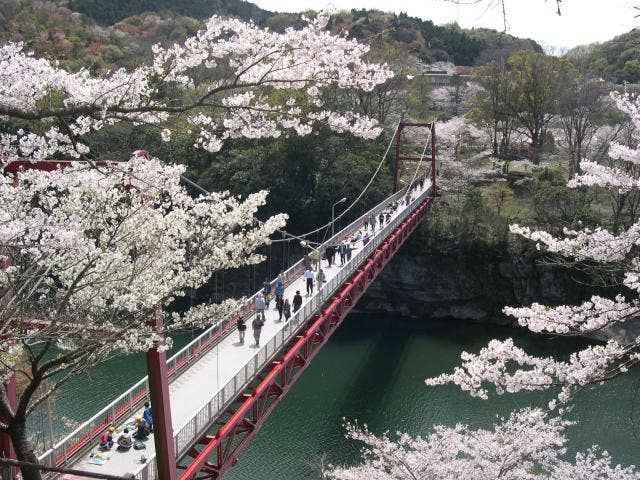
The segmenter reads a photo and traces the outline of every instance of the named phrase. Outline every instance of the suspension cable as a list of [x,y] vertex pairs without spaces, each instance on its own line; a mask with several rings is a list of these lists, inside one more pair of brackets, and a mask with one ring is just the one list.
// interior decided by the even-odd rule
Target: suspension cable
[[[307,237],[324,229],[329,227],[346,214],[358,203],[372,184],[382,167],[386,159],[397,133],[399,126],[399,122],[394,129],[394,133],[391,137],[388,145],[375,171],[368,182],[360,193],[352,203],[336,217],[331,221],[326,224],[319,227],[314,230],[298,235],[293,234],[282,229],[276,230],[290,239],[270,239],[270,243],[277,243],[287,241],[291,239],[303,240]],[[184,175],[181,175],[181,179],[190,185],[203,193],[207,194],[211,193],[194,181]],[[256,221],[262,224],[265,223],[260,220],[256,219]]]

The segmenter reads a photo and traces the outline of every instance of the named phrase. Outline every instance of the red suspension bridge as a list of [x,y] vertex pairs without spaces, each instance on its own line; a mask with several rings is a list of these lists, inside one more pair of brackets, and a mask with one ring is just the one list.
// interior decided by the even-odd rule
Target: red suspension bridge
[[[123,477],[129,473],[140,479],[184,480],[221,478],[236,462],[240,451],[251,439],[383,268],[418,225],[436,197],[435,124],[401,124],[396,132],[396,157],[394,163],[394,193],[324,243],[335,244],[361,230],[366,220],[388,209],[390,203],[398,205],[386,223],[371,231],[369,242],[357,242],[350,258],[343,266],[334,265],[325,268],[326,282],[304,300],[300,309],[287,321],[279,322],[276,310],[268,310],[259,349],[236,343],[235,327],[237,315],[211,327],[167,360],[163,352],[153,349],[147,353],[148,376],[141,380],[39,457],[44,468],[58,467]],[[100,435],[111,425],[121,426],[142,413],[142,404],[150,398],[153,408],[154,433],[145,450],[95,454]],[[431,151],[427,157],[404,157],[400,155],[403,128],[408,126],[426,127],[430,133]],[[401,161],[428,161],[431,165],[429,177],[420,177],[399,191],[397,171]],[[285,298],[291,298],[296,291],[304,291],[303,264],[302,259],[284,272]],[[250,318],[254,295],[241,315]],[[11,452],[5,438],[3,450],[6,458]],[[163,322],[160,313],[154,321]]]

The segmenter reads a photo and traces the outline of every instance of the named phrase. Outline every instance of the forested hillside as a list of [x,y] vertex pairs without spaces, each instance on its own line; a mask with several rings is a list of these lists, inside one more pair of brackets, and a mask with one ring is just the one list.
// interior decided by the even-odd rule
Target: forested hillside
[[579,46],[568,52],[567,57],[582,70],[588,73],[600,76],[609,81],[620,84],[624,82],[635,83],[640,82],[640,30],[635,29],[602,43]]
[[[268,12],[251,3],[237,0],[142,0],[136,1],[114,0],[73,0],[67,1],[0,0],[0,41],[22,41],[38,55],[59,60],[63,66],[73,69],[87,67],[94,71],[110,70],[120,66],[134,66],[149,57],[150,47],[155,43],[179,42],[202,27],[202,21],[214,14],[238,17],[282,32],[287,26],[300,26],[302,16],[295,14]],[[543,51],[536,42],[485,29],[464,30],[455,24],[439,26],[428,20],[373,10],[350,10],[334,15],[328,27],[335,32],[348,31],[351,36],[382,49],[395,46],[426,63],[449,61],[459,65],[478,65],[499,57],[506,58],[513,52],[524,49]]]
[[261,25],[274,13],[264,10],[251,3],[239,0],[107,0],[70,0],[68,5],[71,10],[87,15],[103,25],[111,25],[120,21],[127,17],[138,15],[147,12],[170,12],[199,19],[205,19],[215,13],[223,15],[233,16],[253,21]]

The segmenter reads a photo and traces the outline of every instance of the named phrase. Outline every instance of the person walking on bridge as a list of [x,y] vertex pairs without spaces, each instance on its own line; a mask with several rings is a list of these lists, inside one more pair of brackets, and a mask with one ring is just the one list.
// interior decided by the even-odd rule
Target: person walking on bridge
[[254,301],[254,309],[256,313],[256,316],[261,318],[264,323],[265,319],[266,321],[264,312],[265,311],[266,303],[265,299],[262,293],[263,292],[259,292],[256,297]]
[[346,244],[345,245],[345,250],[346,260],[348,263],[351,259],[352,255],[352,243],[351,243],[347,240]]
[[374,231],[375,233],[376,221],[375,214],[372,214],[369,219],[369,223],[371,226],[372,231]]
[[[281,276],[279,276],[275,287],[275,295],[276,301],[277,303],[279,299],[282,300],[284,295],[285,287],[283,280],[281,280]],[[276,306],[277,308],[277,304],[276,302]]]
[[316,281],[318,289],[320,289],[321,288],[323,283],[326,282],[326,278],[325,274],[322,269],[320,269],[316,277]]
[[283,309],[284,305],[284,301],[282,297],[276,297],[276,302],[275,300],[276,308],[277,310],[279,315],[278,322],[282,321]]
[[314,271],[309,268],[305,271],[304,276],[306,280],[306,288],[307,296],[314,293],[313,292],[313,284],[315,275]]
[[293,309],[294,313],[298,311],[300,309],[302,302],[302,297],[299,291],[296,291],[296,293],[293,299]]
[[[285,317],[285,321],[288,322],[291,316],[291,306],[288,299],[284,299],[283,309],[283,313]],[[300,299],[301,301],[301,296]]]
[[256,314],[252,323],[253,332],[254,336],[255,344],[256,347],[259,347],[259,343],[261,332],[261,328],[263,327],[264,323],[263,317],[260,317],[260,316]]
[[270,296],[272,288],[270,281],[266,277],[263,283],[263,293],[265,300],[265,306],[268,310],[270,300]]
[[245,319],[241,316],[239,316],[237,320],[237,327],[239,334],[239,340],[240,344],[244,345],[244,341],[245,333],[247,328]]

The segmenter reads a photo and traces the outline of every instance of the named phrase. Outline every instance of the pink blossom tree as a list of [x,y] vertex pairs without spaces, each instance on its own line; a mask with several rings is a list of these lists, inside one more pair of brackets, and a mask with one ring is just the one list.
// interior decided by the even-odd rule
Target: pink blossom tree
[[[563,432],[568,424],[563,418],[573,397],[586,386],[603,382],[625,373],[640,363],[640,337],[626,341],[610,339],[603,343],[595,343],[573,354],[566,360],[531,355],[515,345],[512,339],[492,341],[478,353],[462,353],[462,364],[453,371],[427,380],[429,387],[453,383],[473,396],[487,399],[491,396],[524,391],[556,390],[556,396],[548,403],[548,413],[537,410],[522,410],[497,423],[492,431],[472,430],[462,424],[452,428],[439,426],[426,438],[414,438],[401,434],[398,440],[375,436],[365,429],[349,428],[348,435],[365,443],[363,463],[356,467],[335,468],[328,473],[330,477],[345,480],[359,478],[385,479],[450,478],[519,478],[639,479],[640,474],[632,467],[613,466],[607,452],[598,453],[595,447],[577,455],[572,463],[564,458],[566,439]],[[520,225],[511,225],[511,231],[535,242],[538,248],[571,261],[587,261],[597,265],[623,268],[622,291],[612,298],[593,296],[582,304],[551,307],[535,303],[527,307],[505,307],[504,312],[516,319],[519,325],[537,333],[560,335],[590,335],[609,332],[640,316],[640,259],[637,248],[640,243],[640,224],[637,220],[627,228],[614,233],[605,228],[565,230],[563,237],[558,238],[545,231],[536,231]],[[640,151],[612,141],[608,154],[630,167],[624,168],[583,160],[580,165],[581,171],[567,184],[571,188],[597,187],[622,192],[640,189],[640,181],[633,167],[640,164]],[[640,103],[636,97],[614,93],[612,97],[620,109],[629,115],[636,127],[640,129]]]
[[[161,331],[146,325],[154,310],[167,307],[188,288],[200,288],[220,269],[253,264],[263,259],[255,252],[287,219],[279,214],[263,222],[254,221],[257,210],[266,201],[266,191],[241,199],[224,192],[191,197],[180,180],[185,168],[137,155],[126,162],[102,164],[79,162],[66,169],[52,171],[28,170],[0,177],[0,376],[4,379],[15,374],[21,378],[17,407],[12,409],[4,389],[0,387],[0,431],[11,436],[19,460],[38,461],[26,433],[27,417],[67,380],[104,359],[127,352],[146,350],[174,329],[214,325],[239,306],[240,300],[200,305],[170,317]],[[21,44],[10,43],[0,48],[0,117],[6,120],[0,132],[1,168],[16,159],[40,160],[67,156],[87,160],[91,157],[87,135],[123,122],[154,125],[162,139],[167,142],[179,135],[192,137],[194,147],[216,152],[231,138],[276,138],[285,131],[307,136],[318,125],[372,139],[381,132],[375,121],[352,112],[327,109],[322,101],[324,88],[371,90],[394,75],[386,66],[367,63],[362,58],[369,47],[323,30],[329,17],[323,13],[301,29],[276,33],[232,19],[211,18],[204,29],[181,45],[155,46],[151,63],[131,71],[123,69],[95,77],[87,71],[67,72],[51,61],[32,57]],[[36,469],[23,470],[26,480],[41,477]]]

